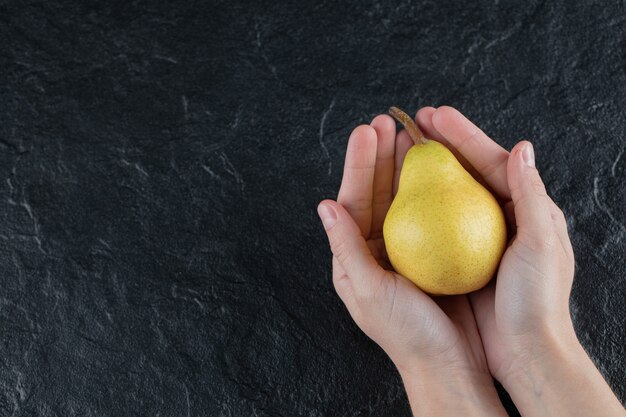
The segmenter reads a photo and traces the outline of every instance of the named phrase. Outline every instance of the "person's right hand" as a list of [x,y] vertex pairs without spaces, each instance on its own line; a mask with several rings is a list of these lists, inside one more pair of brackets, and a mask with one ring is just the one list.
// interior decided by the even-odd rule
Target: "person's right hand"
[[[510,154],[492,140],[456,110],[450,107],[422,108],[415,117],[426,137],[442,142],[448,146],[467,169],[480,181],[492,190],[503,206],[513,237],[501,261],[496,279],[483,289],[469,295],[483,344],[490,372],[503,384],[523,415],[592,415],[622,415],[622,408],[577,341],[569,310],[569,299],[574,273],[574,257],[563,213],[548,195],[535,165],[534,150],[529,142],[523,141],[517,144]],[[602,414],[595,403],[602,400],[606,406]],[[585,407],[585,399],[588,397],[592,398]]]
[[503,206],[513,237],[501,261],[496,281],[470,296],[492,375],[501,381],[524,366],[528,357],[535,357],[547,343],[554,339],[570,341],[574,335],[568,302],[573,279],[574,259],[563,213],[549,197],[535,166],[533,146],[527,141],[519,142],[509,154],[454,108],[442,107],[438,109],[424,108],[418,113],[417,119],[426,136],[445,143],[480,181],[490,187]]

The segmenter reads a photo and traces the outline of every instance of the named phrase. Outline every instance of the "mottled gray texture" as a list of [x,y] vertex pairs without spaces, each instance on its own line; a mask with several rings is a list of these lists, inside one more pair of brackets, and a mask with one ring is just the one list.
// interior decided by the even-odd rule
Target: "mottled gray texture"
[[553,1],[429,2],[234,2],[230,1],[124,2],[0,2],[0,416],[409,416],[409,411],[399,377],[382,351],[361,334],[334,293],[330,278],[330,254],[315,212],[316,202],[337,192],[349,130],[394,104],[413,110],[424,105],[450,104],[458,107],[508,149],[520,138],[532,138],[547,188],[567,214],[578,262],[571,306],[578,335],[623,402],[626,398],[626,228],[625,191],[626,11],[623,3]]

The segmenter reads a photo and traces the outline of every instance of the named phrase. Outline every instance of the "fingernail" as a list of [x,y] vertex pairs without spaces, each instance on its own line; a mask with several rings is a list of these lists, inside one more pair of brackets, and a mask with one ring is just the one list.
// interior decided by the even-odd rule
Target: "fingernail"
[[530,167],[535,167],[535,163],[534,150],[532,144],[528,143],[524,146],[524,147],[522,151],[522,156],[525,163]]
[[325,229],[328,230],[336,223],[337,217],[335,210],[330,206],[326,204],[320,204],[318,207],[318,214],[322,222]]

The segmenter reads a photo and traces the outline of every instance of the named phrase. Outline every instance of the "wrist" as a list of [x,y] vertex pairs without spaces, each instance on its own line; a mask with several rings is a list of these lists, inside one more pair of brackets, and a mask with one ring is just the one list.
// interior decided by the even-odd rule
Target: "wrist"
[[493,379],[489,373],[464,369],[435,368],[423,369],[413,370],[399,369],[411,406],[414,415],[443,416],[455,415],[474,416],[507,416],[506,412],[501,403],[494,385]]
[[549,366],[561,363],[566,360],[573,360],[583,354],[584,350],[580,344],[571,322],[553,329],[547,328],[541,329],[538,333],[534,333],[530,336],[520,336],[511,343],[512,348],[507,355],[511,358],[503,369],[499,369],[496,376],[505,388],[509,386],[515,386],[520,378],[524,378],[529,369],[545,369]]
[[574,334],[565,337],[544,339],[541,347],[535,350],[535,357],[518,362],[501,381],[522,415],[535,416],[583,415],[624,416],[623,408]]

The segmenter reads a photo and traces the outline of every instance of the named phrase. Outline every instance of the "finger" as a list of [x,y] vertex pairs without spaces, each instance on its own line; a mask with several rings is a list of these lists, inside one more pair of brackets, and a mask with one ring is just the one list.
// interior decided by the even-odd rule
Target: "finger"
[[350,310],[354,307],[354,297],[352,284],[349,277],[335,256],[332,257],[333,273],[333,284],[336,292],[342,301],[346,306]]
[[395,165],[393,185],[393,195],[397,194],[399,179],[402,167],[406,154],[413,145],[413,142],[406,130],[401,130],[397,135],[396,139],[395,148]]
[[507,174],[509,186],[513,203],[517,227],[516,244],[519,242],[532,251],[540,251],[547,245],[551,245],[554,229],[549,204],[549,199],[546,193],[545,187],[535,167],[535,161],[533,148],[530,142],[522,141],[516,145],[512,151],[507,167]]
[[372,255],[357,225],[343,206],[331,200],[323,200],[318,207],[318,213],[326,231],[333,255],[338,261],[345,274],[348,278],[353,289],[358,294],[364,294],[371,293],[376,286],[384,277],[385,272],[378,264]]
[[497,194],[501,199],[510,199],[510,194],[507,181],[507,162],[509,153],[490,138],[457,110],[451,107],[444,106],[438,108],[432,117],[432,123],[439,133],[447,139],[451,146],[457,150],[476,170],[485,181]]
[[447,139],[441,135],[433,125],[432,122],[432,116],[435,112],[436,108],[428,106],[419,109],[415,116],[415,120],[418,126],[426,138],[436,140],[447,145]]
[[386,214],[393,198],[394,159],[395,149],[396,123],[389,115],[379,115],[372,121],[371,126],[375,129],[377,138],[377,145],[375,169],[373,185],[372,206],[372,217],[370,237],[375,238],[382,236],[382,228]]
[[376,131],[368,125],[361,125],[353,130],[348,143],[342,181],[337,200],[340,204],[344,206],[359,228],[363,237],[368,237],[370,232],[372,208],[372,191],[376,159]]
[[554,228],[559,240],[565,254],[573,260],[574,256],[573,250],[569,236],[566,218],[563,212],[556,204],[552,199],[549,199],[549,206],[552,220],[554,224]]
[[416,117],[416,122],[424,134],[426,138],[437,141],[445,145],[454,155],[461,164],[474,178],[481,179],[481,175],[476,170],[459,152],[457,148],[452,145],[434,126],[432,121],[432,117],[436,110],[434,107],[424,107],[417,112]]

